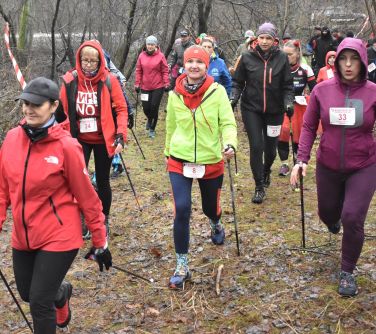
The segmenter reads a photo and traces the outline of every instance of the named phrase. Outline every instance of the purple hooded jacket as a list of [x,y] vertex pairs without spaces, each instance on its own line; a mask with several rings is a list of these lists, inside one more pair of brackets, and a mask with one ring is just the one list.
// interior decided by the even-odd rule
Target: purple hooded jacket
[[[322,123],[323,132],[317,152],[317,162],[333,170],[343,172],[350,172],[376,163],[376,142],[373,136],[373,129],[376,117],[376,84],[367,80],[367,52],[361,40],[353,38],[345,38],[338,47],[335,65],[337,70],[335,77],[316,85],[312,91],[308,107],[305,113],[302,131],[299,143],[298,160],[307,163],[310,158],[310,154],[320,119]],[[343,49],[355,50],[359,54],[362,64],[361,76],[363,76],[359,83],[344,84],[340,79],[338,60]],[[330,108],[345,108],[355,108],[355,125],[334,125],[330,123]]]

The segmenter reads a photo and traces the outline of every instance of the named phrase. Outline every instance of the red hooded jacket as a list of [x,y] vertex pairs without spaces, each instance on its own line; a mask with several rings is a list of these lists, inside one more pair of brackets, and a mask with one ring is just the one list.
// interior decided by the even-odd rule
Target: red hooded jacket
[[317,78],[317,83],[333,78],[336,71],[334,64],[331,67],[328,63],[328,61],[329,57],[334,56],[336,56],[336,52],[334,51],[330,51],[326,54],[325,63],[326,61],[326,66],[322,67],[319,71]]
[[92,234],[92,242],[94,247],[98,248],[104,246],[106,242],[104,220],[101,203],[91,184],[85,165],[81,145],[64,130],[62,124],[56,124],[48,129],[48,136],[33,143],[20,125],[8,132],[0,151],[0,231],[5,220],[7,208],[11,205],[13,218],[12,239],[12,247],[18,250],[27,250],[66,251],[79,248],[83,245],[80,210],[84,213],[86,223]]
[[140,87],[141,89],[149,91],[169,86],[168,65],[165,57],[162,52],[158,49],[150,56],[145,50],[139,55],[136,66],[135,87]]
[[[83,142],[94,143],[105,143],[107,150],[109,156],[114,156],[115,147],[111,145],[114,143],[116,134],[123,134],[124,141],[126,141],[127,135],[127,127],[128,115],[126,102],[119,82],[115,76],[111,74],[104,64],[106,64],[102,48],[98,42],[92,41],[87,41],[82,44],[77,51],[76,56],[76,65],[75,69],[68,71],[63,77],[65,84],[61,85],[60,97],[64,111],[70,121],[67,126],[73,137],[79,137]],[[69,103],[67,95],[66,85],[71,83],[76,77],[72,74],[73,70],[77,70],[77,90],[81,96],[88,95],[94,95],[94,104],[91,100],[91,106],[95,106],[95,117],[99,118],[97,133],[79,133],[78,116],[86,117],[78,114],[80,112],[77,108],[87,107],[89,101],[84,102],[81,107],[79,106],[81,98],[76,96],[76,100],[74,104]],[[90,46],[96,49],[99,53],[100,60],[98,73],[94,77],[90,78],[86,77],[82,71],[80,59],[81,49],[86,46]],[[107,76],[109,76],[111,85],[111,92],[107,87],[106,82]],[[116,126],[112,112],[112,107],[115,111],[116,117]],[[99,82],[101,86],[100,96],[97,96]]]

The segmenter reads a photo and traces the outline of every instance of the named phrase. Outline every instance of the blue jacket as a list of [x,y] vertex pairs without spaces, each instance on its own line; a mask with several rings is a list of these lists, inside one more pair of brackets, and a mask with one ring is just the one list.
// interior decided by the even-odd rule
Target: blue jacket
[[214,78],[215,82],[217,82],[223,86],[225,87],[228,97],[229,97],[231,93],[232,83],[232,79],[230,74],[224,61],[216,55],[215,56],[211,56],[208,70],[208,74]]

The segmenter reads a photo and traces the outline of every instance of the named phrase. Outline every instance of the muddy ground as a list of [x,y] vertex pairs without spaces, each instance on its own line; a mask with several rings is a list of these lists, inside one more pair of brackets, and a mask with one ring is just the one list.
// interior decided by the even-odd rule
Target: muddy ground
[[[193,281],[187,284],[184,291],[170,291],[167,287],[168,280],[173,271],[175,262],[172,234],[173,206],[163,156],[165,114],[162,110],[155,140],[149,139],[144,128],[145,120],[139,109],[136,133],[147,158],[143,161],[131,135],[129,146],[124,156],[144,211],[139,211],[125,175],[112,180],[113,198],[110,247],[115,265],[155,280],[152,285],[114,269],[104,273],[99,272],[96,264],[82,259],[91,242],[81,250],[67,276],[74,286],[72,301],[73,318],[70,325],[70,333],[317,333],[376,333],[376,198],[372,202],[365,227],[366,239],[356,272],[360,293],[356,298],[341,298],[337,293],[338,276],[342,233],[331,237],[318,218],[314,174],[315,166],[311,164],[304,184],[306,235],[306,251],[301,250],[300,194],[290,189],[287,178],[278,177],[279,159],[273,166],[272,185],[267,192],[267,199],[261,206],[250,203],[254,188],[248,161],[248,143],[238,115],[240,145],[238,155],[239,174],[234,177],[236,193],[236,214],[239,228],[241,256],[237,256],[229,182],[226,172],[222,195],[223,220],[226,227],[227,238],[224,247],[211,244],[208,220],[202,213],[198,185],[194,183],[192,200],[193,204],[191,228],[190,267],[193,273]],[[0,282],[0,333],[29,333],[27,328],[4,286]],[[11,223],[10,217],[0,235],[1,268],[15,291],[9,242]],[[218,266],[224,266],[220,282],[220,294],[216,295],[215,284]],[[28,304],[21,303],[30,320]]]

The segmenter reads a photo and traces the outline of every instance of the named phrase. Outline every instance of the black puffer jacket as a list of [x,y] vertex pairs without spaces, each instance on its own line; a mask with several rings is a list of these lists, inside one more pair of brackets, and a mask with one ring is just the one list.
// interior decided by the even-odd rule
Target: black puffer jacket
[[233,80],[233,92],[234,100],[238,100],[242,93],[241,102],[241,106],[242,112],[246,111],[273,114],[280,114],[284,112],[287,105],[292,105],[294,100],[293,81],[287,55],[274,45],[272,48],[269,56],[265,61],[263,51],[257,46],[254,50],[243,53],[234,75]]

